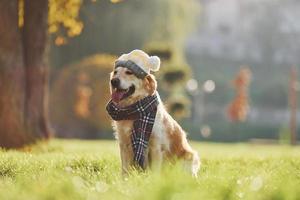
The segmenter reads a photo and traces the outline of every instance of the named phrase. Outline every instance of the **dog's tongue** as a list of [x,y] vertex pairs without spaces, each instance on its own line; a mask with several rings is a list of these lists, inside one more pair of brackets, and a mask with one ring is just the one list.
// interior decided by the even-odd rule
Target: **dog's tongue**
[[112,94],[112,100],[117,103],[121,100],[124,95],[125,95],[126,91],[114,91]]

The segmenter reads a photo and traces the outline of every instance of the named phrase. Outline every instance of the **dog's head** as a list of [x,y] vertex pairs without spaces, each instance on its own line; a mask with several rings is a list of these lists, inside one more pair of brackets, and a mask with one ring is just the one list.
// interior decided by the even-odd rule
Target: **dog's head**
[[128,54],[124,54],[117,59],[116,64],[114,71],[110,75],[110,85],[112,100],[117,104],[122,107],[128,106],[145,97],[151,95],[155,93],[157,87],[157,83],[154,76],[149,72],[154,71],[158,71],[160,66],[160,59],[156,56],[149,56],[144,52],[140,50],[134,50]]

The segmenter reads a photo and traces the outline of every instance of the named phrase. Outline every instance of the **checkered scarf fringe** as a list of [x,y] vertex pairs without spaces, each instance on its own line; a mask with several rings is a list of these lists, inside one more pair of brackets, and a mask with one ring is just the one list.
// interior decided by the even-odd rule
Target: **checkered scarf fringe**
[[131,137],[132,146],[134,155],[134,159],[135,165],[145,170],[145,155],[147,150],[149,139],[151,134],[155,119],[159,102],[156,93],[155,95],[149,96],[127,107],[123,108],[118,107],[110,100],[106,107],[106,109],[111,118],[116,121],[125,120],[134,120],[132,132]]

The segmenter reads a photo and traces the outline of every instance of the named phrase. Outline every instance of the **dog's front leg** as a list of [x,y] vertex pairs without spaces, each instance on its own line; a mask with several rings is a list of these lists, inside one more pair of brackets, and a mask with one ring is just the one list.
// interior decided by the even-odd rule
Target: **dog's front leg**
[[131,144],[121,143],[119,145],[120,150],[120,154],[122,167],[122,173],[123,175],[127,175],[128,174],[131,167],[132,167],[133,161],[133,153],[132,149]]
[[161,167],[163,159],[163,154],[160,146],[158,145],[156,146],[152,146],[150,149],[151,169],[154,171],[160,171],[161,169]]

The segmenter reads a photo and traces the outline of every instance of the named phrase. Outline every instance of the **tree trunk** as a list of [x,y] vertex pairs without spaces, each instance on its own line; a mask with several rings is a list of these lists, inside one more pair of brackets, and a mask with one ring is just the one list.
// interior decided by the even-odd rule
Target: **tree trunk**
[[1,0],[0,3],[0,146],[8,148],[11,147],[20,147],[30,139],[24,134],[25,131],[23,125],[24,118],[23,114],[24,106],[24,100],[25,96],[23,86],[24,88],[24,70],[22,54],[21,37],[18,27],[18,0]]
[[290,141],[291,145],[296,145],[297,143],[297,102],[297,71],[295,66],[292,66],[291,71],[290,69],[290,74],[289,93],[289,98],[290,116],[290,132],[291,136]]
[[39,138],[49,138],[49,128],[47,114],[47,102],[48,70],[46,66],[45,59],[47,39],[48,0],[25,0],[24,5],[24,24],[23,31],[18,26],[18,0],[0,0],[0,147],[9,148],[16,148],[32,142]]
[[48,116],[48,69],[46,61],[47,33],[48,26],[47,22],[48,16],[48,0],[25,0],[24,7],[24,16],[23,39],[23,45],[26,81],[26,89],[25,87],[26,94],[25,107],[26,125],[27,131],[36,137],[41,138],[47,138],[50,136],[50,132]]

